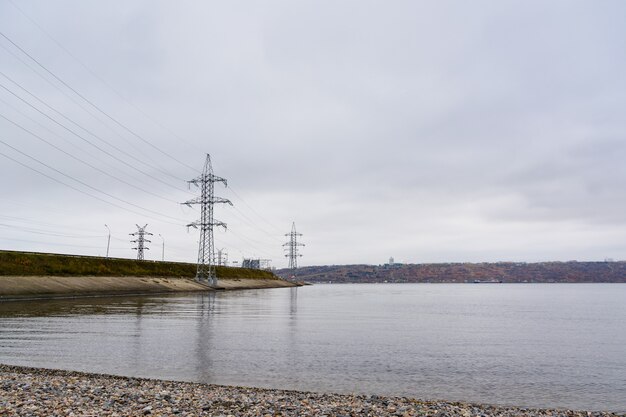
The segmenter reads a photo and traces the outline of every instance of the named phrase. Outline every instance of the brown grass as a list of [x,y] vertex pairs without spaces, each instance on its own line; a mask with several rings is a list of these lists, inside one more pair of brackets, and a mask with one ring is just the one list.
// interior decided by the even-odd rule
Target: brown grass
[[[196,273],[196,264],[153,261],[141,261],[129,259],[94,257],[54,254],[5,251],[0,251],[0,276],[84,276],[117,277],[131,276],[136,277],[170,277],[193,278]],[[217,278],[275,279],[279,279],[271,272],[267,271],[228,267],[217,267]]]

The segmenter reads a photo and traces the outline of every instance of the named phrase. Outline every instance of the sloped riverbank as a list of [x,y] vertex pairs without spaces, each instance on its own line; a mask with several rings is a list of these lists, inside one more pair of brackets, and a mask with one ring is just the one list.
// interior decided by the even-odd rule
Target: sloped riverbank
[[[0,276],[0,300],[58,298],[115,295],[133,295],[167,293],[203,292],[216,291],[214,289],[188,278],[146,277],[97,277],[91,276],[69,277],[47,276]],[[271,279],[230,278],[218,280],[218,289],[231,290],[248,289],[293,287],[297,285],[280,279]]]
[[[194,281],[196,269],[195,264],[168,262],[140,261],[129,259],[119,259],[53,254],[0,251],[0,300],[40,298],[75,297],[85,296],[147,294],[181,292],[214,291],[214,289]],[[218,287],[225,290],[292,287],[297,285],[279,278],[269,271],[219,266],[216,271],[219,279]]]

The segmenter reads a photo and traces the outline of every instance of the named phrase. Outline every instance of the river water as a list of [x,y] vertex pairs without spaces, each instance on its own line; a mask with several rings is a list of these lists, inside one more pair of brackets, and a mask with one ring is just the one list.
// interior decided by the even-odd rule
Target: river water
[[626,284],[360,284],[356,285],[320,285],[289,289],[253,290],[206,294],[166,295],[0,303],[0,363],[223,384],[333,392],[396,395],[509,405],[626,411]]

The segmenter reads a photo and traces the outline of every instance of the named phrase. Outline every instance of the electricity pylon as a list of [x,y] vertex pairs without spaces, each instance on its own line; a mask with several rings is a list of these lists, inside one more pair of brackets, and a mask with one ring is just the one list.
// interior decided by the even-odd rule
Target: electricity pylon
[[214,242],[213,226],[218,226],[227,227],[225,223],[214,219],[214,205],[220,203],[226,203],[232,206],[232,202],[226,199],[214,196],[214,183],[221,182],[227,187],[227,180],[218,176],[214,175],[211,162],[210,155],[207,153],[204,168],[202,174],[192,180],[188,181],[189,185],[193,184],[201,189],[201,196],[183,203],[189,207],[193,204],[200,204],[201,208],[201,219],[187,225],[187,228],[191,227],[200,228],[200,233],[196,281],[205,281],[210,285],[217,285],[217,280],[215,268],[216,264]]
[[289,269],[297,269],[297,258],[303,256],[299,253],[298,246],[306,246],[303,244],[298,242],[297,238],[303,235],[296,232],[295,222],[292,222],[292,229],[290,233],[285,234],[285,236],[289,237],[289,241],[282,246],[287,246],[286,251],[289,251],[285,255],[289,260]]
[[149,250],[149,248],[145,247],[145,243],[151,243],[150,240],[145,239],[145,236],[152,236],[153,234],[146,231],[147,224],[142,227],[136,224],[138,231],[134,233],[128,234],[132,236],[137,236],[137,239],[131,241],[131,243],[137,243],[137,247],[132,248],[133,250],[137,250],[137,260],[144,260],[144,250]]

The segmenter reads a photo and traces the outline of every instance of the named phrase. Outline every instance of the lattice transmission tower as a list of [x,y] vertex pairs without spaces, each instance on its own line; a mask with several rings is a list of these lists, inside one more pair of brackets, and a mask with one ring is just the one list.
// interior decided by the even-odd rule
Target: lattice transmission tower
[[303,235],[301,233],[297,233],[296,229],[295,222],[293,222],[291,232],[284,235],[289,237],[289,241],[282,245],[288,247],[284,250],[288,252],[285,256],[289,259],[289,269],[297,269],[297,258],[302,256],[299,252],[298,247],[305,246],[304,244],[298,242],[297,239]]
[[135,236],[138,237],[134,240],[131,240],[131,243],[135,243],[138,245],[132,249],[137,251],[137,260],[144,260],[144,250],[149,250],[149,248],[145,246],[145,243],[150,243],[152,242],[144,237],[147,236],[152,236],[153,234],[146,231],[147,224],[142,227],[136,224],[137,232],[128,234],[131,236]]
[[203,171],[201,175],[189,181],[189,185],[193,184],[199,188],[201,192],[200,197],[181,203],[190,206],[193,204],[199,204],[201,208],[201,219],[187,225],[187,227],[200,228],[200,233],[196,281],[205,281],[210,285],[217,285],[216,268],[216,264],[213,227],[216,226],[228,227],[225,223],[214,219],[214,204],[225,203],[232,205],[230,200],[214,196],[215,183],[221,182],[227,187],[227,180],[218,176],[214,175],[210,155],[207,154]]

